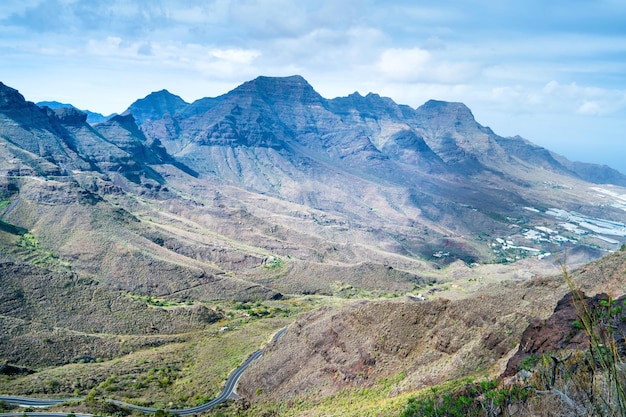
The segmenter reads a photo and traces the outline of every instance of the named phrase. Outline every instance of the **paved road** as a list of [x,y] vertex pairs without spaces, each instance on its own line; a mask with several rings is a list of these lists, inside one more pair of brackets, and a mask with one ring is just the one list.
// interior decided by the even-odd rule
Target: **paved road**
[[[0,416],[7,417],[21,417],[25,415],[35,417],[67,417],[68,413],[66,412],[22,412],[18,413],[0,413]],[[94,415],[90,414],[74,413],[74,416],[79,417],[94,417]]]
[[[225,384],[224,388],[216,398],[209,402],[192,408],[184,409],[169,409],[167,412],[181,416],[186,416],[200,413],[208,410],[228,400],[228,399],[237,396],[234,392],[237,384],[240,378],[249,365],[255,360],[261,357],[263,353],[263,350],[257,350],[237,368],[230,375]],[[142,407],[116,400],[108,399],[106,401],[122,407],[140,411],[147,414],[156,412],[158,409],[146,407]]]
[[[176,414],[180,416],[187,416],[200,413],[208,410],[226,401],[230,398],[237,398],[235,391],[240,378],[251,363],[261,357],[264,349],[260,349],[251,355],[237,368],[231,373],[226,382],[224,388],[216,398],[204,404],[194,407],[186,409],[172,409],[166,410],[172,414]],[[82,401],[84,398],[48,399],[38,399],[8,396],[0,396],[0,401],[4,401],[10,404],[17,405],[23,407],[47,407],[61,403],[71,401]],[[65,417],[68,413],[32,412],[25,413],[0,413],[0,417],[20,417],[24,415],[39,417]],[[106,399],[107,402],[133,410],[137,410],[146,414],[154,413],[159,409],[147,407],[143,407],[112,399]],[[273,336],[272,341],[276,341],[288,330],[284,327]],[[92,417],[92,414],[74,414],[78,417]]]
[[53,399],[42,399],[21,397],[9,396],[0,396],[0,401],[4,401],[5,403],[19,406],[23,407],[42,408],[48,407],[62,403],[67,402],[77,401],[81,401],[85,398],[75,398]]

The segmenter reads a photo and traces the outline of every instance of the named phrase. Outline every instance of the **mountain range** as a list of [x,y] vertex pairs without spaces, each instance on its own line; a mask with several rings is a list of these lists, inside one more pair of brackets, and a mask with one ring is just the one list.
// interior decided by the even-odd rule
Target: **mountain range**
[[[329,279],[303,279],[311,271],[326,278],[360,264],[385,271],[393,282],[410,282],[427,279],[425,272],[460,259],[467,263],[500,262],[535,254],[530,251],[508,254],[492,249],[496,240],[529,240],[524,233],[541,224],[556,231],[564,219],[551,215],[550,207],[583,214],[599,221],[623,222],[626,218],[617,201],[612,204],[592,184],[626,185],[626,176],[606,166],[572,162],[520,137],[503,138],[476,122],[466,105],[432,100],[415,109],[373,94],[324,99],[300,75],[282,78],[258,77],[219,97],[202,99],[189,103],[163,89],[133,103],[125,112],[91,126],[86,114],[72,107],[38,107],[4,84],[0,86],[0,133],[4,197],[13,202],[2,218],[26,230],[38,232],[43,245],[54,245],[58,256],[97,276],[99,268],[79,261],[85,257],[73,239],[98,231],[77,229],[61,230],[58,221],[76,201],[84,215],[99,210],[120,212],[119,233],[133,235],[130,253],[143,255],[132,268],[149,271],[164,262],[174,268],[201,270],[195,274],[233,273],[236,279],[251,280],[269,292],[291,292],[295,285],[311,292],[326,292]],[[559,243],[585,249],[586,259],[600,256],[598,249],[614,249],[625,237],[614,231],[610,236],[562,229],[566,236]],[[279,278],[268,279],[269,270],[262,267],[269,256],[284,260]],[[552,252],[555,240],[545,236],[533,245],[520,241],[516,246],[532,246],[537,253]],[[126,289],[148,291],[147,283],[121,284],[123,277],[108,275],[107,279]],[[171,225],[173,215],[194,222],[194,231]],[[183,292],[185,284],[157,283]],[[350,273],[344,273],[352,284],[356,278]],[[93,258],[105,248],[94,248]],[[48,200],[60,202],[52,209]],[[90,209],[79,204],[90,200]]]
[[[242,326],[252,317],[270,314],[263,304],[305,297],[291,305],[294,311],[316,302],[313,296],[360,297],[395,297],[420,290],[419,300],[442,291],[447,295],[461,292],[454,282],[474,283],[484,279],[523,281],[550,271],[567,255],[568,265],[579,265],[619,250],[626,240],[626,176],[610,167],[571,161],[520,137],[503,137],[477,122],[465,104],[431,100],[416,109],[372,93],[325,99],[301,76],[284,77],[258,77],[221,96],[188,102],[164,89],[139,99],[119,114],[96,119],[68,104],[28,102],[16,89],[0,84],[0,359],[23,366],[62,366],[82,357],[109,359],[156,346],[180,346],[195,334],[230,319]],[[348,327],[361,331],[353,320],[375,321],[371,314],[403,315],[412,307],[381,303],[366,308],[357,302],[336,317]],[[499,322],[498,359],[523,329],[529,304],[522,297],[509,307],[516,323],[508,323],[510,316]],[[324,355],[339,345],[323,346],[329,325],[325,315],[313,312],[297,324],[322,345],[297,349]],[[538,285],[530,291],[516,285],[515,294],[535,294],[545,314],[554,298]],[[299,389],[295,384],[286,388],[274,381],[265,388],[291,395]],[[349,370],[356,379],[363,361],[374,364],[364,351]],[[256,369],[248,381],[266,380],[267,369]],[[280,367],[284,357],[272,350],[268,355],[274,367]],[[494,289],[488,300],[493,311],[502,295]],[[436,311],[454,316],[459,308],[442,305]],[[485,341],[480,325],[467,340]],[[391,356],[398,353],[381,342],[377,346]],[[172,303],[176,308],[154,309],[156,303]],[[249,396],[254,397],[255,385],[243,384]],[[466,303],[476,309],[482,304],[477,297]],[[304,344],[288,331],[285,340]],[[320,334],[306,323],[320,321]],[[385,376],[394,374],[378,362]],[[369,341],[355,347],[364,350]]]

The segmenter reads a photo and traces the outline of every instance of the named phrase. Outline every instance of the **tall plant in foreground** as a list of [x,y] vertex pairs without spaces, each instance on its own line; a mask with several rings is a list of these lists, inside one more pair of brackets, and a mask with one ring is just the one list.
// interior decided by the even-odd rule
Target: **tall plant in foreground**
[[626,327],[626,301],[620,304],[613,298],[612,294],[608,294],[606,298],[601,300],[599,306],[592,306],[587,303],[582,292],[575,284],[567,269],[565,259],[560,260],[561,273],[573,295],[572,299],[580,320],[578,325],[582,327],[589,340],[589,349],[584,362],[584,369],[588,374],[584,381],[585,386],[579,387],[582,394],[582,409],[587,409],[591,415],[618,417],[626,417],[626,364],[620,353],[620,349],[624,350],[622,354],[626,353],[626,346],[621,346],[626,342],[626,337],[620,329]]

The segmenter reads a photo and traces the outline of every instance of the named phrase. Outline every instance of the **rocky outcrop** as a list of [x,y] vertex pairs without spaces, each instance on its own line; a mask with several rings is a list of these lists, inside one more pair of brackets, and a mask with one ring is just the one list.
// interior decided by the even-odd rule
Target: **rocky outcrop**
[[[525,359],[533,356],[537,358],[548,354],[557,355],[561,352],[575,350],[585,350],[589,348],[589,338],[582,325],[581,315],[585,309],[599,322],[603,316],[608,317],[610,309],[606,306],[609,299],[608,294],[599,294],[589,298],[580,292],[566,294],[557,304],[552,315],[546,320],[535,319],[531,322],[527,329],[523,332],[518,350],[508,362],[503,377],[509,377],[514,375],[520,370]],[[615,306],[619,307],[618,317],[610,325],[614,327],[614,332],[618,346],[624,346],[624,353],[626,356],[626,347],[624,343],[624,336],[626,332],[626,322],[621,318],[626,316],[621,310],[626,296],[613,300]]]
[[80,111],[74,108],[59,108],[53,110],[52,114],[63,124],[70,125],[79,125],[83,124],[87,122],[87,114]]
[[87,115],[86,122],[90,124],[94,124],[103,122],[116,115],[115,113],[110,115],[106,116],[102,114],[86,110],[77,109],[76,107],[72,105],[67,103],[63,103],[56,101],[43,101],[35,103],[40,107],[47,107],[54,110],[66,108],[73,109],[86,114]]
[[149,120],[158,120],[167,115],[172,116],[189,105],[181,97],[177,96],[164,89],[150,94],[144,98],[136,101],[132,104],[124,114],[132,114],[140,123],[144,123]]
[[0,109],[5,109],[9,108],[22,107],[26,105],[26,102],[23,96],[17,90],[7,86],[0,81]]

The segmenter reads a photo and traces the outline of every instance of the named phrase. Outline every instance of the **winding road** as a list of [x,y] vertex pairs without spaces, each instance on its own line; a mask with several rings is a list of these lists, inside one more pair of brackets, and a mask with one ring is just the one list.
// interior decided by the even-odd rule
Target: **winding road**
[[75,401],[81,401],[84,399],[82,398],[50,399],[42,399],[22,397],[6,396],[0,396],[0,400],[8,404],[17,405],[23,407],[39,408],[43,408],[48,407],[66,402]]
[[[67,417],[69,413],[65,412],[20,412],[18,413],[0,413],[0,416],[7,417],[23,417],[24,415],[28,416],[37,417]],[[94,414],[73,413],[75,417],[94,417]]]
[[[230,374],[222,391],[213,400],[195,407],[184,409],[170,409],[166,410],[171,414],[175,414],[181,416],[187,416],[200,413],[208,410],[226,401],[230,398],[237,398],[235,391],[240,378],[251,363],[261,357],[263,353],[263,348],[252,354],[238,367]],[[5,403],[22,407],[44,408],[66,402],[80,402],[85,398],[45,399],[30,398],[10,396],[0,396],[0,401],[4,401]],[[18,413],[0,413],[0,417],[22,417],[23,415],[39,417],[66,417],[68,413],[48,412],[20,412]],[[107,402],[126,408],[139,411],[145,414],[155,413],[159,409],[139,406],[121,401],[112,399],[106,399]],[[276,341],[286,332],[287,328],[283,328],[273,336],[272,341]],[[92,414],[80,414],[75,413],[75,417],[92,417]]]

